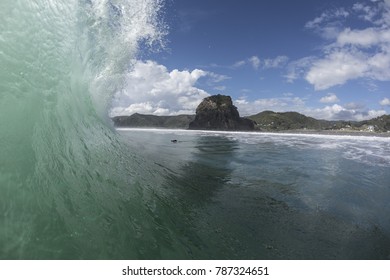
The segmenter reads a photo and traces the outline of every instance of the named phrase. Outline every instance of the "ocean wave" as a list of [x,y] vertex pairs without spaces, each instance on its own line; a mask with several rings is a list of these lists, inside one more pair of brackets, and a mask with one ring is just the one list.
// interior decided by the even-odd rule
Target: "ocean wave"
[[[0,203],[3,214],[0,219],[0,258],[82,258],[108,256],[110,246],[104,246],[99,253],[95,244],[104,243],[111,230],[107,224],[123,215],[123,205],[127,199],[134,199],[134,208],[143,209],[135,186],[142,178],[137,177],[138,164],[135,153],[120,142],[107,116],[111,99],[124,85],[124,78],[141,46],[152,46],[161,41],[165,33],[159,15],[164,1],[148,0],[81,0],[54,1],[48,0],[20,1],[2,0],[0,6],[0,115]],[[139,251],[136,245],[128,247],[128,256],[137,256]],[[137,230],[129,225],[128,234],[135,236]]]

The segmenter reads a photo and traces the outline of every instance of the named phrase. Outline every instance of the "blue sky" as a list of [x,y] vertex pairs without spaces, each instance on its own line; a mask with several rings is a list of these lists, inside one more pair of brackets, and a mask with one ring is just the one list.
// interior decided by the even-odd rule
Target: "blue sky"
[[127,86],[114,103],[112,115],[129,115],[137,112],[146,114],[169,115],[194,113],[197,106],[204,97],[215,94],[231,95],[242,116],[249,115],[266,110],[281,111],[295,111],[318,118],[359,120],[371,118],[390,113],[390,0],[358,0],[326,1],[312,0],[290,1],[272,0],[262,1],[244,0],[238,1],[196,0],[167,0],[161,18],[168,30],[165,47],[157,52],[141,52],[127,78]]

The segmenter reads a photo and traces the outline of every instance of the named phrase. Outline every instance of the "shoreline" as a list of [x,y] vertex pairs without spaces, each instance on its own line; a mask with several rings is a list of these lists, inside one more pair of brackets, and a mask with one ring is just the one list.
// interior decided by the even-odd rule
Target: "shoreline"
[[[321,135],[338,136],[336,135],[343,136],[353,136],[382,137],[390,137],[390,132],[371,132],[365,131],[345,130],[285,130],[283,131],[278,131],[275,133],[280,133],[301,134],[310,134]],[[269,133],[273,133],[275,132],[271,132]]]
[[148,127],[115,127],[115,130],[120,131],[153,131],[176,132],[182,132],[205,133],[230,134],[238,134],[259,135],[264,134],[285,135],[320,136],[345,136],[350,137],[354,136],[363,137],[389,138],[390,138],[390,132],[385,133],[381,132],[350,131],[328,130],[293,130],[271,131],[235,131],[213,130],[194,130],[175,128],[168,128],[154,127],[156,128]]

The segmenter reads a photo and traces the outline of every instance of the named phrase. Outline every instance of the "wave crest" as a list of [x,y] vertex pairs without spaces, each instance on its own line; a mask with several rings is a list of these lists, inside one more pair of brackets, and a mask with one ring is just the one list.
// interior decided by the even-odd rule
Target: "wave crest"
[[[108,122],[107,112],[112,96],[124,86],[124,77],[141,47],[162,45],[166,29],[160,18],[163,6],[163,0],[17,0],[2,0],[0,4],[0,81],[0,202],[2,213],[6,213],[0,220],[0,258],[63,258],[69,253],[65,249],[55,250],[50,248],[64,248],[68,242],[76,247],[83,242],[101,243],[108,231],[95,232],[111,212],[120,217],[118,206],[124,201],[123,194],[137,202],[137,194],[132,186],[137,179],[136,174],[137,165],[131,151],[122,145]],[[83,252],[78,252],[80,257],[87,257]]]

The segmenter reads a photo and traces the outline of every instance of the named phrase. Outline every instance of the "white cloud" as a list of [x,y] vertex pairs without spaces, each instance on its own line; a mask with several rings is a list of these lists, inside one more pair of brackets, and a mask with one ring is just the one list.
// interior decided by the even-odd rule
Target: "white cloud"
[[287,56],[277,56],[276,58],[272,59],[265,59],[264,62],[264,67],[265,69],[274,68],[279,68],[284,67],[287,63],[289,59]]
[[240,60],[242,61],[238,61],[232,65],[232,68],[239,68],[245,66],[247,62],[244,60]]
[[390,99],[388,98],[384,98],[384,99],[380,101],[380,105],[385,106],[390,106]]
[[390,53],[384,52],[380,53],[378,53],[373,56],[369,58],[367,62],[370,68],[370,72],[368,73],[367,77],[371,78],[375,80],[384,81],[390,81]]
[[370,47],[375,44],[379,43],[380,40],[378,32],[376,32],[373,28],[369,28],[361,30],[352,30],[349,28],[347,28],[339,34],[337,39],[337,43],[342,46],[349,45],[356,45],[362,47]]
[[314,31],[321,36],[326,39],[332,39],[336,37],[338,33],[343,21],[351,15],[345,8],[339,8],[337,9],[330,10],[323,13],[318,17],[313,20],[306,23],[305,27]]
[[335,104],[331,106],[327,106],[323,108],[315,109],[307,109],[306,114],[318,119],[335,120],[343,120],[360,121],[370,119],[386,114],[386,111],[382,110],[365,110],[363,109],[359,110],[353,109],[349,109],[338,104]]
[[[342,119],[338,117],[341,114],[348,112],[348,114],[349,116],[351,111],[350,111],[339,105],[337,104],[335,104],[331,106],[326,106],[326,107],[313,110],[314,111],[310,114],[313,116],[319,119],[333,120],[338,119]],[[343,118],[344,120],[344,115]]]
[[320,108],[313,108],[307,107],[304,99],[297,97],[288,97],[272,98],[258,99],[253,101],[249,101],[244,96],[234,101],[234,102],[242,116],[249,116],[264,111],[269,110],[277,112],[282,112],[295,111],[300,113],[317,119],[334,120],[343,120],[360,121],[374,118],[387,113],[383,110],[368,110],[364,105],[352,104],[348,104],[344,106],[337,104]]
[[[342,85],[351,80],[363,78],[371,82],[376,81],[390,81],[390,0],[384,1],[373,1],[368,5],[359,3],[354,5],[351,11],[356,15],[364,18],[371,26],[361,29],[341,28],[339,19],[353,16],[344,9],[338,9],[334,16],[325,11],[321,16],[306,24],[306,28],[316,29],[320,29],[337,24],[337,30],[334,34],[333,43],[329,44],[323,48],[323,56],[316,59],[311,58],[309,67],[303,68],[305,78],[317,90],[325,90],[334,86]],[[291,67],[287,76],[288,81],[294,81],[302,71],[297,72],[295,67]]]
[[[365,5],[362,3],[358,3],[354,4],[352,9],[359,14],[359,18],[360,18],[367,21],[372,22],[374,21],[375,17],[377,17],[379,11],[377,7],[373,6]],[[372,1],[375,2],[377,1]]]
[[260,66],[261,61],[260,61],[259,57],[255,56],[253,56],[245,60],[238,61],[231,66],[233,68],[240,68],[246,65],[251,65],[257,71]]
[[349,80],[364,77],[368,71],[367,58],[362,54],[358,52],[353,53],[346,50],[336,50],[320,60],[315,61],[306,76],[306,80],[315,87],[316,90],[324,90],[334,86],[343,84]]
[[165,66],[160,65],[153,61],[136,61],[132,70],[127,77],[127,86],[117,97],[114,101],[111,116],[120,115],[130,115],[134,113],[139,113],[161,115],[192,114],[203,98],[210,96],[207,92],[196,87],[196,83],[203,77],[209,76],[211,80],[215,79],[220,80],[224,80],[216,74],[197,69],[190,71],[181,71],[176,69],[169,72]]
[[363,51],[349,48],[345,48],[341,49],[334,49],[327,55],[325,57],[314,62],[305,77],[308,82],[314,86],[316,90],[325,90],[337,85],[342,85],[351,80],[362,78],[367,78],[382,81],[390,81],[390,53],[386,51],[371,54]]
[[284,76],[285,79],[286,77],[287,82],[292,83],[296,80],[301,78],[306,74],[308,70],[316,59],[315,57],[306,57],[290,62],[287,66],[287,72]]
[[226,80],[231,79],[231,77],[224,75],[217,74],[212,72],[206,72],[208,77],[209,77],[211,81],[209,82],[214,83],[219,83]]
[[353,6],[353,10],[358,13],[359,17],[360,18],[364,20],[375,24],[379,26],[388,25],[390,24],[390,1],[388,0],[375,0],[377,1],[372,1],[371,0],[372,4],[368,3],[364,4],[360,3],[358,3]]
[[289,111],[300,111],[304,110],[305,105],[305,101],[303,99],[296,97],[288,97],[272,98],[258,99],[253,101],[249,101],[243,97],[234,101],[234,102],[238,109],[240,113],[240,115],[245,116],[256,114],[263,111],[268,110],[280,112]]
[[350,14],[349,12],[344,9],[346,8],[339,8],[333,10],[324,12],[318,17],[313,20],[306,23],[305,27],[308,28],[316,28],[327,22],[334,22],[334,20],[342,18],[347,18]]
[[329,93],[328,95],[320,99],[320,102],[323,103],[335,103],[339,102],[339,100],[335,93]]
[[390,29],[387,29],[370,27],[365,29],[359,30],[352,30],[349,28],[347,28],[341,32],[338,36],[337,40],[337,44],[343,47],[343,46],[347,45],[351,45],[363,48],[368,48],[377,45],[380,47],[385,47],[390,41]]
[[250,63],[255,70],[257,70],[259,68],[260,64],[260,59],[256,56],[252,56],[249,60]]
[[287,56],[281,55],[274,58],[269,58],[263,59],[263,63],[262,60],[257,56],[253,56],[247,59],[238,61],[231,66],[231,68],[235,69],[243,67],[247,65],[252,66],[254,70],[258,70],[261,66],[264,69],[282,68],[282,67],[286,66],[287,63],[289,59]]

